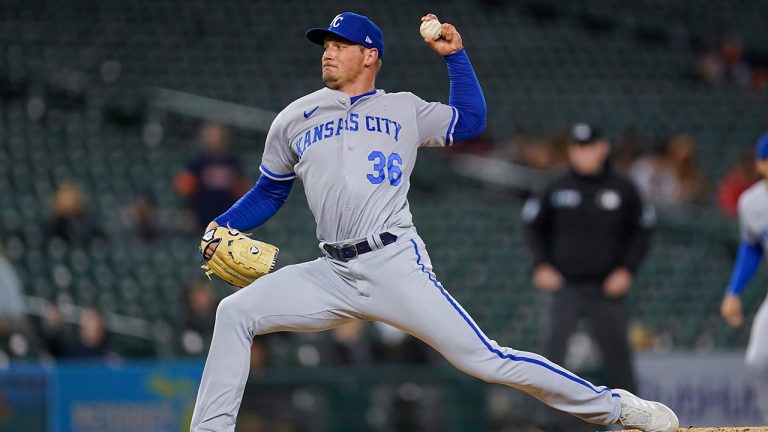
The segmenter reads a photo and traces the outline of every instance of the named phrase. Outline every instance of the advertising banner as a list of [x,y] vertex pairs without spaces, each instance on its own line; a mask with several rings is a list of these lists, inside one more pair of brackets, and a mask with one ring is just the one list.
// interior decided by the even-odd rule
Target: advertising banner
[[50,418],[50,430],[60,432],[176,432],[188,430],[198,386],[203,367],[202,362],[186,363],[134,363],[111,366],[100,364],[65,364],[57,366],[53,374],[50,390],[53,412]]
[[675,410],[679,417],[681,426],[747,426],[762,425],[756,399],[754,378],[745,367],[743,353],[709,353],[698,355],[692,352],[659,356],[639,356],[637,360],[638,382],[641,395],[646,398],[662,401]]
[[48,370],[37,364],[17,365],[6,368],[0,368],[0,432],[44,432],[46,428],[47,396]]

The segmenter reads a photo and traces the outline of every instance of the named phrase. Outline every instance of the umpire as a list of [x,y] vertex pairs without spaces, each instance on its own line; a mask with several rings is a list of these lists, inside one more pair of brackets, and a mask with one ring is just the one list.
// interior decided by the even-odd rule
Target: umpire
[[568,149],[569,171],[545,186],[542,196],[527,200],[522,212],[529,244],[535,260],[534,285],[542,291],[554,293],[551,311],[551,327],[546,346],[547,356],[553,361],[563,365],[568,341],[581,318],[588,319],[603,355],[607,385],[635,392],[636,388],[628,337],[628,308],[625,298],[636,270],[648,247],[650,231],[656,219],[651,207],[644,208],[638,191],[628,179],[614,171],[608,160],[610,146],[597,129],[582,122],[572,127]]

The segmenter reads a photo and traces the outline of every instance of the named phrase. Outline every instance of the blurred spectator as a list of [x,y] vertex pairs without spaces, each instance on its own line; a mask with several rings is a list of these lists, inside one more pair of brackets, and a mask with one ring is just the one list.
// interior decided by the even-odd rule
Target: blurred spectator
[[136,193],[128,209],[124,214],[124,222],[132,230],[131,234],[134,235],[146,243],[151,243],[157,239],[160,231],[157,223],[155,201],[153,194],[147,190],[142,190]]
[[529,167],[540,169],[548,169],[564,165],[567,160],[566,153],[567,141],[567,137],[562,134],[557,134],[550,139],[535,138],[522,131],[517,130],[509,145],[509,157],[513,161]]
[[270,360],[269,343],[269,335],[261,335],[258,337],[254,338],[251,348],[250,371],[253,374],[258,374],[262,373],[267,369]]
[[726,216],[733,217],[737,217],[739,196],[756,182],[759,178],[754,166],[753,156],[751,152],[746,152],[741,154],[718,185],[717,194],[718,207]]
[[430,362],[432,350],[428,345],[412,336],[396,328],[384,323],[374,322],[374,328],[378,337],[374,347],[375,357],[378,362],[391,363],[424,364]]
[[365,336],[365,328],[366,322],[358,320],[352,320],[333,329],[327,334],[322,353],[324,359],[328,364],[336,366],[349,365],[366,365],[372,363],[373,357],[373,353],[371,345],[369,341]]
[[768,84],[768,70],[765,59],[761,54],[749,56],[745,54],[743,41],[738,35],[730,34],[721,38],[718,46],[699,53],[696,60],[696,74],[698,79],[708,84],[715,86],[731,85],[743,88],[751,88],[757,92],[763,92]]
[[664,147],[656,147],[652,153],[643,155],[637,158],[629,167],[627,174],[635,184],[646,200],[650,201],[655,187],[654,178],[657,170],[657,166],[661,165],[664,158]]
[[[28,339],[30,328],[26,316],[26,310],[21,281],[9,260],[7,260],[0,248],[0,341],[8,343],[9,353],[16,357],[23,357],[28,354],[29,346]],[[0,357],[7,355],[7,353],[1,353]],[[0,363],[4,363],[1,358]]]
[[78,338],[66,348],[66,354],[69,357],[82,358],[102,358],[106,357],[110,354],[106,328],[102,314],[97,310],[93,308],[83,308],[80,313],[79,322]]
[[228,209],[242,195],[248,190],[249,182],[243,176],[239,158],[230,152],[230,134],[226,128],[217,124],[207,124],[202,129],[200,137],[202,142],[202,149],[188,164],[185,170],[177,174],[174,179],[174,185],[177,192],[188,200],[188,204],[194,213],[198,227],[202,231],[208,223]]
[[743,46],[741,38],[735,35],[728,35],[723,37],[718,47],[707,51],[698,56],[696,64],[696,70],[699,77],[702,81],[713,85],[732,84],[742,87],[748,87],[751,83],[751,76],[752,72],[750,67],[744,59]]
[[64,180],[58,187],[53,198],[53,219],[48,222],[47,233],[50,237],[57,237],[70,244],[85,244],[98,237],[104,237],[104,232],[87,216],[85,199],[82,193],[74,183]]
[[701,203],[706,199],[706,181],[697,160],[695,156],[695,143],[693,139],[690,135],[680,134],[673,137],[667,146],[665,170],[669,173],[674,182],[678,201],[686,202]]
[[40,331],[41,336],[45,350],[54,358],[65,357],[64,325],[63,316],[59,307],[54,304],[49,304],[42,319]]
[[215,297],[209,285],[205,281],[197,280],[188,291],[186,309],[184,313],[182,325],[182,346],[185,352],[189,354],[196,355],[202,354],[206,345],[210,341],[213,332],[216,314],[217,302]]
[[490,130],[487,129],[477,137],[456,144],[450,147],[449,152],[452,153],[459,153],[470,154],[480,156],[487,156],[492,154],[495,150],[496,144],[494,136]]
[[105,323],[101,312],[94,308],[88,307],[81,309],[78,318],[78,331],[76,336],[72,337],[65,331],[63,314],[60,308],[54,304],[50,304],[41,324],[41,334],[46,351],[55,358],[105,358],[114,354],[111,350]]
[[5,258],[0,249],[0,339],[8,336],[15,331],[21,330],[24,326],[25,318],[25,306],[22,291],[22,286],[17,274],[10,262]]
[[695,143],[691,136],[684,134],[678,134],[672,138],[662,152],[640,158],[632,165],[629,171],[630,176],[648,201],[659,207],[667,207],[685,203],[702,203],[706,197],[706,182],[695,157]]

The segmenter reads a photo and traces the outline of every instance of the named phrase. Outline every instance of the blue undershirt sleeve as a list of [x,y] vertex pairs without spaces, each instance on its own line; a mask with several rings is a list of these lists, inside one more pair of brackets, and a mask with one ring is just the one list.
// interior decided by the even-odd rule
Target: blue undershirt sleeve
[[450,83],[449,98],[449,105],[457,109],[459,116],[454,132],[454,141],[460,141],[476,137],[485,130],[487,119],[487,108],[485,99],[477,77],[473,69],[465,50],[464,49],[444,57],[447,65]]
[[223,227],[228,225],[240,231],[249,231],[259,226],[271,218],[285,202],[290,192],[294,179],[282,181],[277,181],[261,175],[253,188],[244,195],[227,211],[214,220]]
[[749,242],[743,241],[740,246],[737,255],[736,261],[733,268],[732,275],[727,290],[729,294],[740,295],[746,285],[758,268],[764,252],[760,244],[750,244]]

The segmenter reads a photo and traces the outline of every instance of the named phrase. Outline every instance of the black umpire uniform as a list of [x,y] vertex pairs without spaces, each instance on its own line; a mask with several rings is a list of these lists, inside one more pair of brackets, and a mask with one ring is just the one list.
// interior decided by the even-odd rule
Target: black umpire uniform
[[561,284],[554,291],[551,313],[551,327],[546,346],[547,356],[553,361],[563,365],[565,359],[567,343],[581,318],[589,319],[594,336],[602,351],[606,374],[606,385],[635,392],[635,380],[628,338],[628,309],[624,295],[609,295],[605,288],[606,279],[618,268],[626,273],[627,287],[648,247],[650,231],[655,220],[652,208],[644,206],[637,190],[630,180],[614,171],[607,159],[608,143],[602,139],[598,130],[584,124],[577,124],[572,130],[570,146],[588,146],[600,141],[605,150],[594,171],[586,175],[577,171],[569,149],[571,164],[569,171],[547,185],[541,195],[526,202],[523,213],[527,236],[537,266],[552,266],[561,276]]

